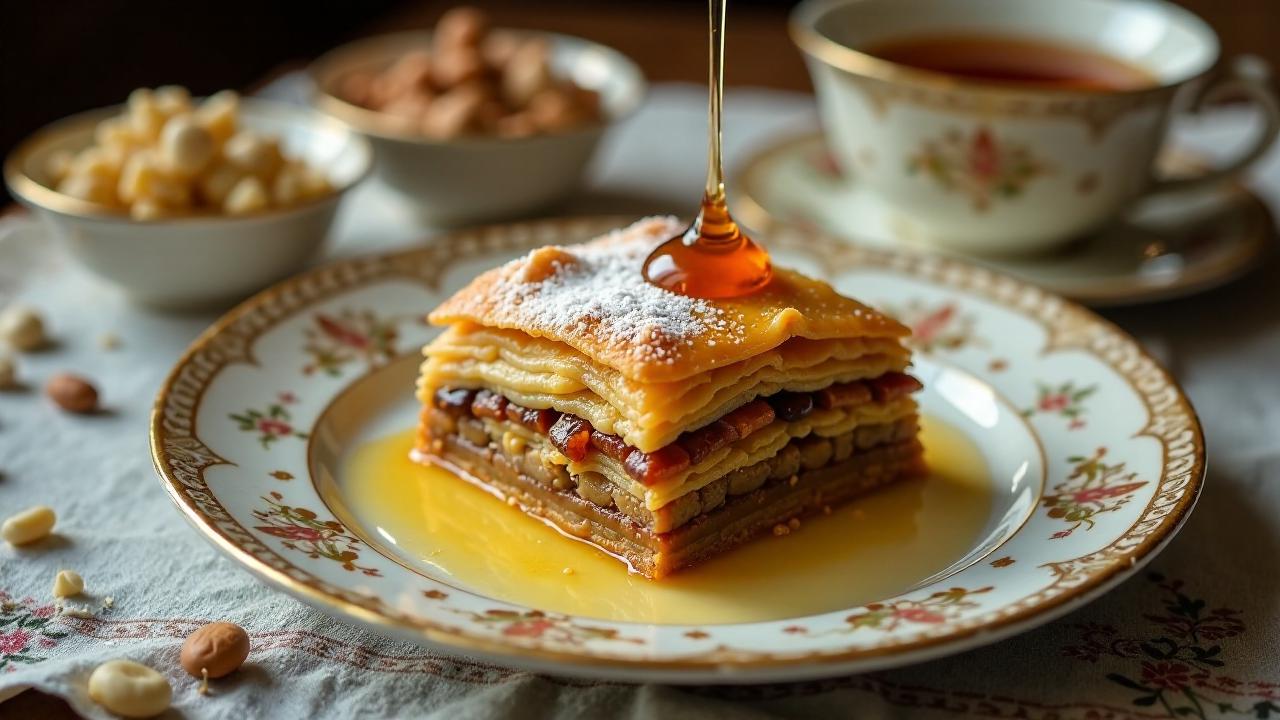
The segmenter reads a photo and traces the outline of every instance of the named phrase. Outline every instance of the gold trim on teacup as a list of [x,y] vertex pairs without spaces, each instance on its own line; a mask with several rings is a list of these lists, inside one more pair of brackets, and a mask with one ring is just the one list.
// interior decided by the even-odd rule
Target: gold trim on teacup
[[[849,4],[822,0],[807,0],[794,8],[788,20],[789,35],[802,52],[832,67],[856,75],[875,79],[888,83],[921,86],[943,91],[963,91],[987,93],[1011,100],[1028,97],[1094,99],[1166,93],[1213,72],[1220,50],[1214,52],[1214,63],[1194,74],[1146,87],[1124,90],[1040,87],[1019,83],[981,80],[917,68],[890,61],[840,43],[822,34],[811,25],[823,12]],[[1199,18],[1177,6],[1162,2],[1164,6],[1188,16],[1203,24]]]
[[829,651],[767,652],[719,646],[702,653],[667,659],[611,653],[583,647],[572,653],[538,641],[526,642],[476,633],[458,625],[435,622],[393,608],[379,598],[335,587],[297,566],[259,541],[231,516],[205,483],[204,470],[225,462],[198,438],[196,421],[203,396],[222,369],[234,363],[253,362],[252,341],[307,306],[388,277],[417,279],[434,288],[447,268],[459,260],[598,234],[628,221],[617,217],[557,219],[486,227],[439,238],[429,247],[387,255],[342,261],[295,276],[245,301],[202,333],[185,352],[160,388],[151,416],[150,439],[153,462],[168,494],[196,529],[262,579],[324,609],[403,637],[411,633],[441,650],[463,652],[531,668],[534,660],[624,670],[745,670],[809,664],[817,666],[848,665],[873,658],[911,653],[914,659],[940,656],[945,645],[980,636],[984,645],[1059,616],[1106,590],[1111,579],[1133,573],[1181,527],[1203,484],[1204,446],[1199,420],[1175,381],[1131,337],[1083,308],[1024,283],[951,259],[854,247],[823,234],[782,232],[772,244],[818,254],[836,271],[862,266],[877,267],[961,289],[1023,311],[1050,333],[1065,315],[1088,326],[1080,346],[1113,370],[1148,407],[1161,413],[1160,427],[1176,422],[1185,451],[1178,459],[1177,478],[1171,478],[1167,443],[1149,419],[1144,433],[1161,444],[1164,461],[1154,496],[1132,527],[1116,541],[1061,569],[1047,586],[984,614],[911,636]]
[[1040,87],[1025,84],[968,78],[902,65],[837,42],[818,31],[813,24],[824,12],[841,5],[837,2],[809,0],[793,9],[788,22],[789,36],[806,57],[844,74],[840,78],[866,98],[873,112],[882,119],[894,103],[903,102],[935,110],[977,114],[985,117],[1048,118],[1078,119],[1087,126],[1091,140],[1098,141],[1117,120],[1134,110],[1168,102],[1169,97],[1187,85],[1200,82],[1215,72],[1220,50],[1215,50],[1213,62],[1193,75],[1144,87],[1127,90]]

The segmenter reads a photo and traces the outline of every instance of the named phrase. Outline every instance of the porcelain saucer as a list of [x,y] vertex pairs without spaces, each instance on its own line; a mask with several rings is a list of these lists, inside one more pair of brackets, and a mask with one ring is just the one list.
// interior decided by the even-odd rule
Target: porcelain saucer
[[[1094,307],[1144,303],[1192,294],[1225,284],[1249,270],[1272,245],[1274,223],[1266,204],[1243,185],[1229,184],[1214,192],[1195,196],[1172,196],[1147,200],[1122,220],[1053,254],[1028,256],[962,256],[967,260],[1016,277]],[[820,230],[856,243],[878,247],[905,247],[936,252],[944,251],[927,243],[908,216],[882,202],[834,163],[819,132],[811,132],[769,145],[744,162],[729,186],[738,192],[730,200],[737,217],[766,237],[779,224]],[[1188,172],[1198,161],[1183,153],[1162,158],[1163,166]]]

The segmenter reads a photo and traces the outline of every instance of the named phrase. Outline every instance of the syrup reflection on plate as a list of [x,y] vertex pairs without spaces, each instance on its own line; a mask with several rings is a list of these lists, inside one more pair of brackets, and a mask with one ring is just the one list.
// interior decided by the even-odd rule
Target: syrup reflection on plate
[[977,544],[994,506],[989,471],[980,451],[953,428],[927,416],[923,435],[933,476],[901,483],[802,524],[799,530],[784,537],[768,536],[705,564],[656,582],[628,574],[623,564],[593,548],[570,539],[445,471],[418,465],[408,460],[412,430],[369,442],[350,453],[341,472],[344,499],[366,539],[430,575],[494,598],[557,612],[623,621],[704,624],[787,618],[844,608],[897,594],[957,562]]

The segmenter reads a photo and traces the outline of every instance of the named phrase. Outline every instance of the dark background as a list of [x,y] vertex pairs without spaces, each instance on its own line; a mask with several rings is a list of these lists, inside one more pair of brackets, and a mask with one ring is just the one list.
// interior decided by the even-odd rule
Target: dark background
[[[0,5],[0,154],[6,154],[20,139],[47,122],[78,111],[121,102],[134,87],[182,83],[199,95],[225,88],[248,89],[288,69],[299,67],[333,46],[359,36],[414,27],[428,27],[455,2],[376,0],[356,2],[272,2],[260,0],[96,2],[92,0],[29,1],[5,0]],[[652,81],[704,81],[706,5],[699,0],[475,0],[501,25],[555,30],[604,42],[637,60]],[[727,83],[805,90],[810,85],[801,60],[786,35],[786,17],[793,0],[732,0],[729,15]],[[1177,0],[1210,21],[1222,35],[1227,54],[1252,52],[1280,64],[1280,3],[1275,0]]]

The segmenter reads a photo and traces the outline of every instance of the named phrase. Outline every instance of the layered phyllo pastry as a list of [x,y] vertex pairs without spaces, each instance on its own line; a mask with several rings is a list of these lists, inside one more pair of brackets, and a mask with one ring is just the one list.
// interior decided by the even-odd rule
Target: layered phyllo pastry
[[640,268],[651,250],[683,229],[674,218],[650,218],[579,246],[545,247],[481,275],[429,315],[444,331],[426,347],[418,390],[423,409],[414,458],[446,468],[562,531],[626,562],[634,572],[656,579],[734,548],[760,535],[785,535],[797,529],[801,519],[923,470],[915,393],[921,384],[907,373],[911,355],[901,342],[909,330],[889,317],[835,292],[828,284],[782,268],[764,290],[740,299],[704,300],[676,294],[645,282]]

